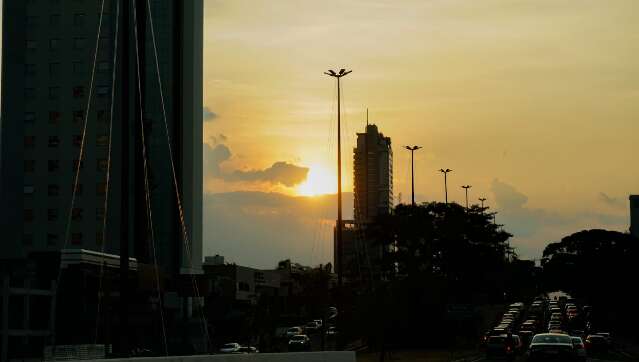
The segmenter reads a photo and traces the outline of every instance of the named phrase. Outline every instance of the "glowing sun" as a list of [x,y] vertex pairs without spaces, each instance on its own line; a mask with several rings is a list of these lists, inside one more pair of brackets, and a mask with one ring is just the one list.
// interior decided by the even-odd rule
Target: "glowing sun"
[[324,167],[317,165],[311,165],[306,179],[301,185],[297,186],[296,193],[301,196],[314,196],[326,194],[336,193],[337,188],[336,183],[336,175]]

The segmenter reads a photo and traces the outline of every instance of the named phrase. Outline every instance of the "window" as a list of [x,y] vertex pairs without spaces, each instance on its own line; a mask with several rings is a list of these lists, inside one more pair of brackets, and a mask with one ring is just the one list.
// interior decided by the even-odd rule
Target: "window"
[[49,63],[49,73],[50,77],[58,76],[60,73],[60,63]]
[[34,76],[36,73],[36,65],[34,64],[25,64],[24,72],[26,76]]
[[26,222],[32,222],[34,219],[34,214],[33,209],[24,209],[23,212],[23,220]]
[[106,159],[99,159],[97,163],[97,167],[98,171],[106,171],[108,167],[108,160]]
[[110,38],[102,37],[101,37],[99,41],[99,49],[102,51],[107,51],[111,49],[112,47],[111,40]]
[[85,67],[85,63],[81,62],[73,62],[73,70],[74,74],[82,74],[86,73]]
[[38,21],[38,17],[36,16],[27,16],[26,19],[27,26],[28,26],[32,27],[37,26]]
[[106,194],[106,191],[107,187],[105,182],[100,182],[102,183],[98,183],[96,189],[96,194],[98,195],[102,195]]
[[73,49],[78,50],[82,50],[85,48],[86,42],[86,38],[74,38],[73,45]]
[[78,169],[78,164],[80,169],[83,169],[84,163],[84,161],[78,162],[80,160],[76,159],[74,160],[73,161],[73,169],[74,171]]
[[103,221],[104,215],[105,213],[105,209],[101,207],[96,209],[96,221]]
[[57,111],[49,111],[49,124],[59,124],[59,123],[61,119],[61,112]]
[[73,145],[77,147],[80,147],[82,143],[82,136],[80,135],[73,135]]
[[72,233],[71,241],[73,245],[77,245],[82,244],[82,233]]
[[35,172],[35,160],[24,160],[24,172],[29,172],[27,173]]
[[48,209],[47,213],[47,217],[48,221],[57,221],[58,219],[58,209]]
[[53,38],[49,40],[49,49],[52,50],[56,50],[58,49],[60,44],[60,40],[56,38]]
[[72,220],[77,221],[81,221],[82,219],[83,209],[79,208],[73,208],[72,211]]
[[73,20],[74,26],[83,26],[85,22],[85,18],[86,18],[85,14],[81,13],[76,13],[78,14],[74,14],[74,18]]
[[76,195],[82,195],[83,191],[83,184],[77,184],[77,187],[73,186],[75,185],[73,183],[71,186],[71,193],[73,193],[75,187],[75,191]]
[[105,110],[98,110],[97,113],[97,118],[98,122],[105,123],[107,123],[109,120],[109,111]]
[[48,187],[48,196],[58,196],[59,194],[59,186],[55,184],[49,184]]
[[34,88],[25,88],[24,90],[24,94],[25,100],[30,101],[35,99],[36,97],[36,92]]
[[24,185],[23,188],[23,194],[26,195],[32,195],[34,193],[35,189],[33,185]]
[[24,139],[24,147],[27,148],[34,148],[35,146],[35,136],[25,136]]
[[107,86],[100,86],[96,87],[96,93],[98,97],[106,97],[109,93],[109,87]]
[[22,244],[28,246],[32,245],[33,243],[33,234],[29,234],[31,233],[27,234],[23,234],[22,240]]
[[51,172],[57,171],[59,168],[59,160],[48,160],[48,171]]
[[48,233],[47,236],[47,245],[51,246],[55,246],[57,244],[58,240],[58,235],[53,233]]
[[73,123],[76,124],[83,124],[84,118],[84,111],[82,110],[77,110],[73,112]]
[[84,97],[84,87],[82,86],[77,86],[73,87],[73,97],[75,98],[79,98]]
[[48,147],[50,148],[54,148],[59,146],[60,145],[60,141],[58,136],[49,136],[48,143]]
[[238,291],[250,291],[250,285],[248,283],[244,282],[239,282],[238,285]]
[[58,100],[59,98],[60,91],[60,87],[56,87],[58,86],[54,87],[49,87],[49,99],[52,100]]
[[107,72],[111,70],[111,64],[110,62],[102,61],[97,64],[97,68],[98,72]]
[[37,48],[37,41],[35,40],[27,40],[26,43],[26,49],[29,51],[35,51]]
[[52,26],[59,26],[60,24],[60,18],[61,18],[60,14],[51,14],[49,18],[49,24]]
[[24,123],[27,124],[32,124],[35,122],[35,118],[36,118],[35,112],[26,112],[24,115]]
[[102,231],[97,231],[96,234],[96,244],[98,245],[102,245],[104,241],[104,235]]
[[109,141],[108,135],[98,135],[97,140],[97,145],[101,147],[107,146]]

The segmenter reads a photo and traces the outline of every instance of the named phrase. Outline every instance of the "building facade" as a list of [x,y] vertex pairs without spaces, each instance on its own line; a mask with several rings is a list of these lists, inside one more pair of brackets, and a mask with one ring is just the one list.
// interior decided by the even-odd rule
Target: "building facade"
[[[145,193],[141,139],[144,134],[147,155],[155,247],[159,264],[169,273],[196,273],[201,269],[202,251],[202,61],[203,0],[186,1],[152,0],[150,15],[143,0],[134,12],[130,1],[105,0],[99,39],[100,1],[53,0],[3,1],[2,98],[0,141],[0,228],[3,232],[0,250],[3,259],[24,259],[31,253],[73,248],[120,254],[120,238],[126,235],[129,241],[129,255],[143,262],[152,262]],[[173,180],[151,30],[151,18],[155,30],[160,78],[162,82],[167,123],[188,236],[188,248],[183,239]],[[75,172],[78,163],[80,168],[75,200],[71,206]],[[140,74],[136,74],[136,40],[139,48]],[[79,161],[85,116],[84,157]],[[138,36],[134,36],[133,15],[137,16]],[[114,94],[112,98],[112,80],[115,73]],[[117,51],[118,61],[114,65],[113,58]],[[107,169],[109,174],[107,207]],[[129,9],[117,9],[124,3]],[[140,93],[135,79],[140,79]],[[120,33],[116,42],[116,27]],[[95,77],[91,89],[91,74]]]
[[368,223],[374,221],[377,216],[389,214],[393,206],[393,155],[390,137],[385,137],[378,129],[375,124],[367,125],[364,133],[357,133],[357,145],[353,151],[354,187],[354,218],[356,223]]
[[629,199],[630,203],[630,232],[635,238],[639,238],[639,195],[630,195]]

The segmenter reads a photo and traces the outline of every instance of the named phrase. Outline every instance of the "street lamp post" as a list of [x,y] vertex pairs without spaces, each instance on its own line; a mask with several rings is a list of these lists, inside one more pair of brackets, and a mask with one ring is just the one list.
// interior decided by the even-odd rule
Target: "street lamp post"
[[468,198],[468,190],[473,186],[469,185],[462,185],[464,186],[460,186],[465,189],[466,203],[466,207],[467,211],[469,209]]
[[448,204],[447,197],[447,173],[451,172],[453,170],[446,168],[448,169],[440,169],[439,171],[443,173],[444,175],[445,193],[445,203]]
[[341,95],[340,78],[352,72],[351,70],[346,70],[342,68],[337,72],[330,70],[323,73],[337,79],[337,93],[338,97],[337,118],[337,140],[338,140],[337,144],[338,148],[337,163],[338,170],[337,181],[338,190],[337,194],[338,206],[337,233],[337,261],[338,283],[340,290],[343,284],[343,254],[342,231],[343,227],[342,214],[342,206],[341,163]]
[[405,146],[406,149],[411,151],[411,170],[412,190],[412,205],[415,206],[414,184],[414,151],[419,149],[423,147],[421,147],[416,145],[412,146]]
[[481,203],[481,206],[483,212],[484,206],[484,202],[488,199],[484,198],[480,198],[478,199]]

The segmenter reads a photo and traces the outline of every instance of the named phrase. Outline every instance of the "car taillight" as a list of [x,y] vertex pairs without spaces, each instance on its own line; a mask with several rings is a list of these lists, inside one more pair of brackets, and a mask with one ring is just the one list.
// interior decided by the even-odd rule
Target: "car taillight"
[[509,345],[507,348],[507,352],[511,352],[511,348]]

